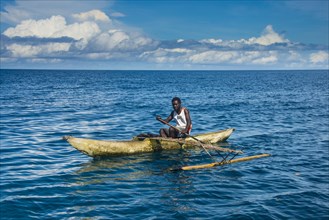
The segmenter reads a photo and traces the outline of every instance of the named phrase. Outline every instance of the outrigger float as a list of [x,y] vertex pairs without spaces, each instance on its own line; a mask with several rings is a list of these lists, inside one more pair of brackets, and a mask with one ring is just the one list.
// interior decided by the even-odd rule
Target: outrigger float
[[[243,153],[243,151],[211,145],[213,144],[226,141],[234,131],[234,127],[229,129],[192,136],[185,138],[174,139],[158,137],[135,137],[131,140],[124,141],[104,140],[97,140],[82,138],[78,138],[71,136],[65,136],[62,138],[68,142],[68,143],[81,152],[91,157],[108,157],[129,155],[143,153],[150,153],[160,151],[183,149],[190,149],[202,147],[205,151],[213,151],[226,153],[225,157],[222,156],[222,161],[208,164],[193,166],[189,166],[178,168],[178,170],[186,170],[206,168],[250,160],[267,156],[271,156],[269,154],[265,154],[242,158],[234,159],[235,156]],[[231,159],[227,159],[230,154],[235,154]]]
[[189,166],[185,166],[171,169],[172,171],[185,170],[201,169],[210,168],[217,166],[223,166],[225,165],[234,163],[247,161],[271,156],[270,154],[262,154],[258,155],[251,156],[235,159],[230,159],[228,160],[224,159],[220,162],[217,162],[205,164],[199,165]]

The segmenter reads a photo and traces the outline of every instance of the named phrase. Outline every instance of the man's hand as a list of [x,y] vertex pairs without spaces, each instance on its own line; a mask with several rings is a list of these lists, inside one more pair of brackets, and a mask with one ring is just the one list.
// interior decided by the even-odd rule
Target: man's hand
[[156,120],[161,120],[163,119],[159,116],[156,116]]

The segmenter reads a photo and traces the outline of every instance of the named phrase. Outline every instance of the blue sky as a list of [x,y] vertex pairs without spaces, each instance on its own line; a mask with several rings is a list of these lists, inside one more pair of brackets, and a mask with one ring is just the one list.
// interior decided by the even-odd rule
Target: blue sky
[[78,0],[44,1],[22,0],[1,0],[1,68],[39,68],[62,69],[212,69],[220,70],[241,69],[328,69],[328,1],[300,1],[267,1],[263,0],[243,1],[121,1]]

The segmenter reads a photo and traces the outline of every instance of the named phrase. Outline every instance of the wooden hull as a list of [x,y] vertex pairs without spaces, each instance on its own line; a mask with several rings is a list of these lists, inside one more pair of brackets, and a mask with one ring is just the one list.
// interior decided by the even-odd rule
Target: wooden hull
[[[190,148],[194,148],[199,145],[196,141],[191,138],[181,139],[150,138],[146,138],[143,140],[139,140],[135,137],[133,140],[125,141],[108,141],[96,140],[81,138],[77,138],[70,136],[66,136],[62,138],[67,141],[75,148],[85,154],[92,157],[105,156],[115,156],[128,155],[142,153],[146,153],[165,150],[185,149]],[[224,130],[204,134],[196,135],[195,137],[204,142],[211,143],[215,143],[227,140],[235,129],[231,128]]]

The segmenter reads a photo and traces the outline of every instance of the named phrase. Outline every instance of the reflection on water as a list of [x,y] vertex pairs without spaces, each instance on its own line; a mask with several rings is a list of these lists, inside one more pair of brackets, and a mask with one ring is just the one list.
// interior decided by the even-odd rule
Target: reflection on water
[[168,166],[178,166],[182,164],[182,162],[187,162],[190,160],[191,152],[186,150],[174,150],[169,152],[161,152],[140,154],[129,156],[96,158],[92,159],[85,163],[81,164],[80,170],[75,171],[78,175],[90,172],[113,172],[118,169],[122,168],[127,170],[131,169],[131,174],[140,169],[152,171],[152,174],[157,175],[160,171],[160,175],[168,170]]
[[[107,157],[98,157],[91,160],[85,163],[81,164],[80,169],[75,172],[78,174],[82,174],[90,172],[113,172],[118,169],[130,170],[129,174],[124,177],[129,179],[131,175],[136,175],[136,179],[140,175],[144,175],[141,173],[137,174],[140,169],[150,175],[161,175],[166,172],[170,172],[183,165],[200,162],[201,161],[205,164],[205,158],[212,162],[213,160],[220,161],[224,158],[229,159],[237,155],[234,153],[228,153],[220,152],[212,150],[207,151],[214,157],[210,157],[201,146],[190,150],[173,150],[160,152],[139,154],[129,156]],[[220,143],[212,144],[213,146],[224,147],[237,150],[239,148],[226,141]]]
[[[181,166],[195,160],[200,160],[200,156],[206,156],[195,153],[196,151],[178,150],[167,152],[161,152],[150,154],[144,154],[121,157],[94,159],[80,165],[80,169],[78,169],[73,177],[76,184],[84,187],[72,192],[72,196],[95,196],[94,193],[104,190],[105,192],[111,191],[112,196],[121,200],[125,199],[127,203],[123,204],[127,210],[133,209],[144,203],[152,204],[152,206],[165,205],[169,211],[178,212],[187,212],[195,209],[186,201],[182,197],[192,198],[196,192],[192,177],[193,172],[172,172],[167,168]],[[74,213],[78,212],[85,213],[94,211],[95,209],[99,210],[101,205],[95,206],[91,204],[86,206],[74,206],[71,211]],[[110,210],[118,208],[123,208],[123,206],[112,204],[103,205],[103,208]],[[125,191],[130,189],[132,187],[134,192],[128,195]],[[97,194],[98,200],[107,195],[104,192],[104,196]],[[136,201],[139,194],[143,195]]]

